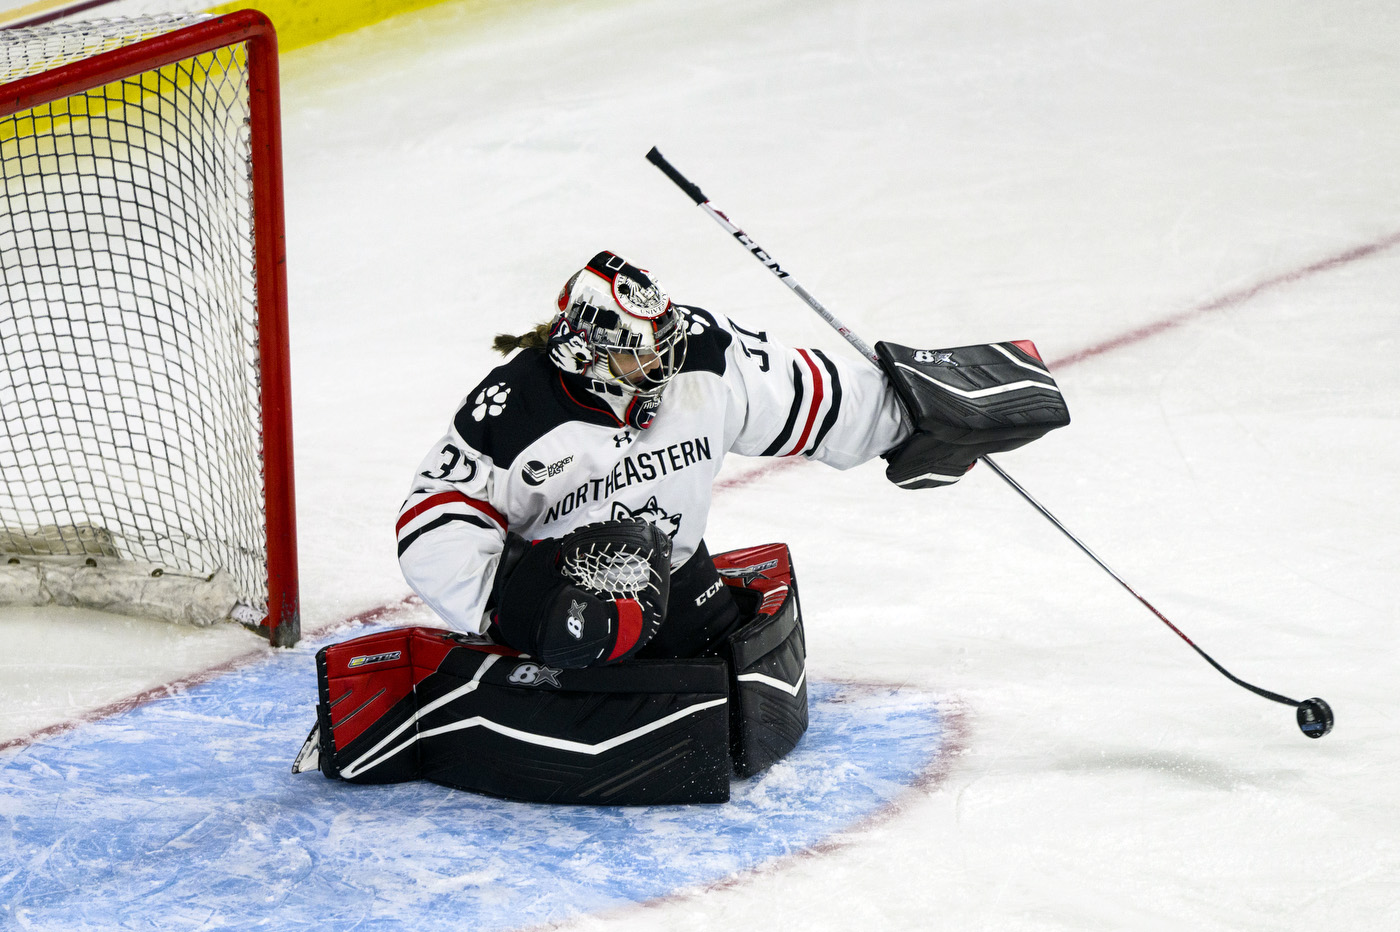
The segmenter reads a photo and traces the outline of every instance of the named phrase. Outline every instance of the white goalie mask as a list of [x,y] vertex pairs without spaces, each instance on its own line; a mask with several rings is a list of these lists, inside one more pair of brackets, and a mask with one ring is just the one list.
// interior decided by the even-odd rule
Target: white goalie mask
[[651,274],[609,251],[600,252],[568,280],[558,297],[558,315],[551,330],[550,355],[556,365],[567,371],[577,373],[639,399],[649,399],[653,413],[664,388],[684,364],[686,348],[686,322]]

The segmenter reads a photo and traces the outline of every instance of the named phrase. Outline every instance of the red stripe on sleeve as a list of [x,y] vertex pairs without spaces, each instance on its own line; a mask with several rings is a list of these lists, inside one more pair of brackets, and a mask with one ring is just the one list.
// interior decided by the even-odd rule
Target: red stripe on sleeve
[[798,349],[798,353],[802,358],[811,372],[813,380],[813,398],[802,433],[794,448],[786,455],[790,456],[803,452],[815,422],[817,414],[824,397],[824,382],[819,368],[805,350]]
[[641,607],[637,600],[621,599],[615,602],[617,609],[619,622],[618,635],[614,648],[606,660],[611,661],[623,655],[635,645],[643,629],[643,615]]
[[428,510],[449,503],[460,503],[468,505],[494,521],[503,529],[508,528],[508,521],[488,503],[471,498],[460,492],[450,491],[432,495],[401,514],[396,526],[396,533],[400,532],[410,522]]

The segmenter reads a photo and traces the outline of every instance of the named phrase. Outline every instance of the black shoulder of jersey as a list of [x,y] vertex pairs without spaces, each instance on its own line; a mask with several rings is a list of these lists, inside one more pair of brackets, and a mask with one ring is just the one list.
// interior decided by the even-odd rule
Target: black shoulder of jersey
[[697,307],[681,305],[680,308],[688,323],[686,358],[681,372],[707,371],[722,375],[726,366],[725,354],[733,338],[727,329],[716,320],[709,312]]
[[620,423],[610,412],[577,403],[562,385],[561,372],[541,350],[524,349],[495,369],[469,393],[454,417],[454,428],[471,448],[490,456],[497,466],[506,467],[529,445],[560,425],[572,421],[594,422],[610,426]]

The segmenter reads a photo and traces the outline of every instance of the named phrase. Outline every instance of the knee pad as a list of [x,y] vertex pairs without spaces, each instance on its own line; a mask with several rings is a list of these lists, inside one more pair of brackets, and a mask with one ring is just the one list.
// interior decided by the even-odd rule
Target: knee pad
[[808,701],[805,674],[805,639],[796,582],[787,545],[773,544],[720,554],[714,564],[750,620],[727,639],[726,651],[731,677],[730,708],[730,742],[735,775],[745,778],[770,766],[794,748],[808,727]]

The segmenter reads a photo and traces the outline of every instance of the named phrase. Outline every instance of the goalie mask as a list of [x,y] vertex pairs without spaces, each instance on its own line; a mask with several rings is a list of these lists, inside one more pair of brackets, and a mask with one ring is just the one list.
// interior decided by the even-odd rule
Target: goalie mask
[[548,350],[553,362],[564,371],[580,374],[596,382],[601,390],[632,397],[627,410],[627,423],[641,430],[649,426],[660,403],[661,392],[684,364],[686,345],[686,322],[651,274],[609,251],[600,252],[568,280],[558,297],[558,314],[551,328]]

